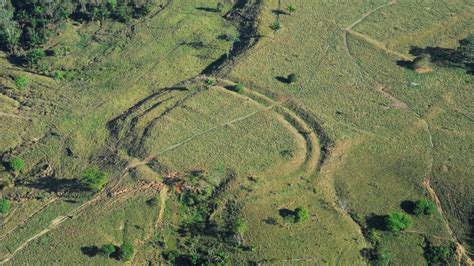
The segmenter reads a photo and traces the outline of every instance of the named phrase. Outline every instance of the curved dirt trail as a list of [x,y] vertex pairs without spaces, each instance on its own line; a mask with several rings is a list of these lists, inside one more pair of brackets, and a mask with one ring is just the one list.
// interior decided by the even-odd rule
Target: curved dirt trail
[[[360,18],[343,30],[343,37],[344,45],[349,56],[357,65],[362,72],[376,84],[376,90],[384,95],[384,97],[392,101],[393,103],[392,107],[396,109],[403,109],[410,110],[409,105],[388,92],[384,91],[384,86],[371,77],[370,74],[363,70],[356,60],[349,47],[348,40],[348,32],[387,52],[398,56],[406,60],[413,60],[410,57],[388,49],[382,44],[362,34],[356,32],[351,30],[357,25],[364,21],[364,20],[375,12],[385,7],[397,4],[397,0],[391,0],[391,1],[372,10],[366,13]],[[422,117],[415,112],[414,113],[415,115],[424,125],[428,134],[431,153],[431,157],[428,163],[426,176],[423,181],[423,186],[430,197],[434,201],[446,227],[447,230],[456,246],[456,255],[460,263],[463,259],[469,265],[474,265],[474,261],[469,256],[467,251],[457,238],[451,228],[442,207],[441,202],[435,191],[431,186],[430,179],[432,173],[434,160],[433,153],[434,146],[433,137],[428,122]]]

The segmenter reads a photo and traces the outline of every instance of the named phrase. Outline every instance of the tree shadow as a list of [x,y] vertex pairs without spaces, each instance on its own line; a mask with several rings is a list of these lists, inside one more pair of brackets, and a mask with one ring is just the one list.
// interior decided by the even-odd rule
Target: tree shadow
[[370,216],[366,217],[366,222],[368,229],[385,230],[387,229],[386,224],[386,220],[387,216],[385,215],[381,215],[371,214]]
[[401,209],[405,211],[406,213],[411,214],[413,215],[414,213],[415,206],[415,202],[410,200],[404,200],[406,201],[402,201],[400,204]]
[[83,254],[89,256],[89,257],[93,257],[97,255],[100,251],[100,250],[97,246],[93,245],[95,246],[89,246],[81,247],[81,250]]
[[289,15],[288,13],[280,9],[273,9],[272,12],[274,14],[277,16],[284,15]]
[[43,177],[36,180],[32,182],[25,184],[26,187],[34,188],[47,191],[47,192],[51,193],[68,192],[66,193],[81,192],[89,190],[77,179],[65,179],[67,178],[60,179],[50,176],[48,177]]
[[203,7],[198,7],[195,9],[202,11],[216,13],[220,12],[219,11],[217,8]]
[[281,76],[277,76],[276,78],[275,76],[276,80],[278,80],[280,82],[284,83],[289,84],[290,82],[289,78]]
[[[414,56],[418,57],[424,55],[429,55],[431,63],[437,66],[447,68],[458,68],[465,69],[467,73],[473,75],[474,73],[474,60],[471,55],[466,54],[464,51],[468,47],[474,45],[467,39],[459,40],[459,44],[458,48],[430,47],[432,46],[425,47],[411,46],[409,53]],[[400,60],[396,61],[397,65],[409,69],[414,69],[414,61]]]
[[285,219],[289,218],[293,218],[296,214],[294,211],[286,208],[281,208],[283,209],[279,209],[279,215]]

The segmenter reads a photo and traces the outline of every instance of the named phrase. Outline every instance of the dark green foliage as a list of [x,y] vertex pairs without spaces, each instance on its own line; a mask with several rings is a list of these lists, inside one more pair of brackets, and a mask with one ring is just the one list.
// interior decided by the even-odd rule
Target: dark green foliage
[[134,248],[132,244],[130,243],[124,243],[120,248],[119,252],[119,256],[120,260],[125,261],[129,261],[133,258],[134,252]]
[[277,31],[281,29],[282,27],[281,22],[277,21],[274,21],[270,26],[270,27],[273,31]]
[[155,207],[159,205],[159,199],[156,197],[154,197],[152,198],[148,200],[147,199],[147,204],[152,207]]
[[415,207],[413,211],[415,215],[420,215],[424,214],[427,215],[431,215],[435,213],[436,211],[436,207],[435,203],[431,201],[426,199],[421,199],[423,200],[419,200],[415,203]]
[[10,201],[6,199],[2,198],[0,200],[0,212],[2,215],[6,215],[10,211],[11,205]]
[[297,77],[296,74],[293,73],[287,76],[289,77],[287,78],[289,83],[295,83],[297,81]]
[[44,50],[40,49],[34,49],[30,51],[25,55],[25,60],[30,66],[38,64],[39,61],[46,56]]
[[293,14],[296,10],[296,6],[292,4],[288,4],[287,7],[287,11],[291,14]]
[[108,175],[100,170],[100,169],[96,167],[93,167],[88,169],[83,173],[82,178],[82,182],[91,190],[96,192],[102,190],[103,188],[107,183],[109,179]]
[[100,249],[100,253],[104,256],[109,257],[114,253],[116,252],[116,248],[115,245],[111,244],[105,244],[107,245],[103,245]]
[[74,19],[80,21],[89,21],[111,19],[127,22],[132,18],[137,18],[145,15],[149,13],[151,7],[152,1],[141,1],[137,0],[133,1],[119,0],[86,1],[76,0],[53,0],[49,1],[27,0],[12,0],[10,5],[0,3],[0,44],[6,45],[11,52],[19,45],[24,48],[29,49],[37,47],[45,43],[56,28],[68,19]]
[[6,45],[10,52],[15,52],[18,44],[20,40],[21,32],[20,26],[17,21],[14,20],[13,15],[13,11],[4,4],[0,4],[0,45]]
[[244,86],[242,83],[238,83],[234,86],[234,90],[239,93],[242,93],[245,87]]
[[455,262],[455,254],[454,250],[455,250],[453,246],[432,246],[429,242],[425,248],[425,257],[429,264],[430,265],[446,265],[451,264]]
[[459,50],[462,55],[464,63],[469,64],[474,64],[474,34],[471,34],[465,39],[461,41],[461,46],[460,44]]
[[19,158],[13,158],[10,162],[9,164],[12,171],[17,174],[21,172],[25,166],[25,161]]
[[410,228],[413,223],[412,218],[406,214],[401,212],[390,213],[386,218],[386,229],[392,232],[397,232]]
[[309,214],[306,208],[302,207],[299,207],[295,209],[295,222],[302,222],[308,219],[309,218]]

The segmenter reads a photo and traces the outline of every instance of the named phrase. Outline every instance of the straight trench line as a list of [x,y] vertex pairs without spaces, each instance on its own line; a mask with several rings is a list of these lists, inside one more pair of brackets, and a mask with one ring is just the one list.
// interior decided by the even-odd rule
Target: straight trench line
[[163,149],[157,153],[157,156],[161,155],[167,152],[177,148],[192,141],[193,140],[203,135],[219,128],[227,126],[245,120],[262,112],[267,111],[273,108],[278,105],[280,105],[280,103],[276,103],[259,110],[252,112],[248,114],[227,122],[221,123],[205,130],[190,137],[180,142]]

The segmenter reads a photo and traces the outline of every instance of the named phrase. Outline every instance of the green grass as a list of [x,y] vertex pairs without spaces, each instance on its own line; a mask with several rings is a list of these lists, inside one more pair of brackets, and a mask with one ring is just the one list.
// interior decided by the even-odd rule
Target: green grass
[[[225,217],[225,203],[232,202],[241,207],[241,214],[248,224],[242,243],[254,247],[249,251],[236,250],[232,255],[233,262],[256,261],[271,263],[301,262],[311,264],[366,264],[359,251],[370,247],[361,232],[369,217],[402,211],[399,204],[406,200],[415,201],[428,196],[422,182],[429,177],[454,232],[466,245],[472,229],[467,221],[472,213],[472,145],[474,141],[471,103],[473,78],[459,69],[435,68],[432,73],[422,75],[396,65],[398,58],[354,35],[348,34],[348,52],[340,32],[365,13],[388,2],[383,0],[342,2],[300,0],[293,16],[280,16],[283,27],[275,33],[269,27],[275,19],[276,2],[262,2],[258,33],[265,37],[233,66],[225,79],[246,84],[243,93],[237,93],[218,87],[204,90],[200,81],[186,84],[187,91],[176,91],[151,99],[126,119],[117,139],[112,139],[106,124],[151,94],[193,77],[230,49],[231,44],[217,37],[236,34],[238,27],[218,14],[198,8],[214,8],[218,1],[195,1],[175,0],[158,15],[134,22],[134,27],[108,21],[101,26],[95,23],[78,26],[70,23],[46,45],[58,55],[41,59],[42,72],[56,79],[25,72],[13,66],[2,56],[0,81],[7,87],[0,95],[0,112],[33,118],[29,120],[0,114],[1,152],[9,151],[26,161],[25,179],[46,165],[51,165],[57,178],[75,179],[90,165],[98,165],[110,175],[110,182],[116,182],[126,164],[154,156],[153,167],[141,165],[121,182],[118,189],[134,189],[142,181],[159,182],[168,173],[202,169],[207,171],[209,184],[215,186],[232,170],[237,175],[218,197],[216,209],[210,219],[221,226]],[[179,248],[180,238],[177,228],[192,215],[176,199],[172,188],[161,230],[154,234],[154,227],[161,206],[150,207],[145,202],[158,194],[142,191],[100,200],[47,234],[33,241],[11,259],[10,264],[119,264],[116,260],[84,255],[80,248],[113,243],[119,246],[125,241],[135,243],[137,262],[142,263],[164,251]],[[456,41],[468,35],[474,11],[466,1],[417,1],[401,2],[382,8],[352,29],[385,44],[388,49],[407,55],[411,45],[456,47]],[[413,217],[413,227],[400,234],[382,233],[382,244],[392,255],[394,265],[423,264],[424,237],[443,245],[451,238],[440,213],[429,216]],[[331,154],[318,171],[308,174],[300,168],[308,150],[305,130],[296,129],[281,115],[282,108],[263,110],[269,103],[252,91],[267,95],[275,100],[285,99],[282,105],[293,109],[300,117],[316,119],[334,144]],[[79,205],[58,200],[2,240],[0,255],[5,255],[48,226],[51,221]],[[2,231],[7,232],[40,206],[30,199],[16,211]],[[308,210],[309,219],[300,223],[290,223],[279,214],[282,209],[292,210],[301,206]],[[32,191],[35,195],[52,196],[40,189],[19,187],[2,190],[1,197]],[[407,104],[408,108],[394,109],[390,98],[379,91],[379,84],[387,92]],[[16,77],[24,75],[31,81],[23,90],[14,90]],[[166,247],[158,249],[143,242],[143,238],[164,240]],[[297,73],[298,81],[292,85],[280,82],[289,73]],[[173,110],[167,110],[181,99],[195,94]],[[134,138],[140,136],[149,127],[141,146]],[[224,13],[231,8],[231,1],[224,1]],[[168,97],[175,97],[157,106],[153,105]],[[136,129],[130,130],[133,121]]]

